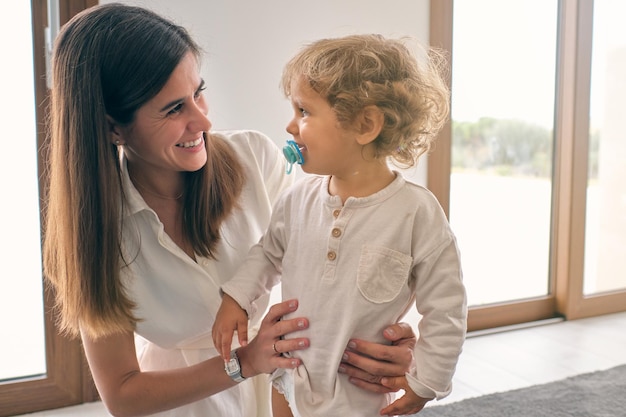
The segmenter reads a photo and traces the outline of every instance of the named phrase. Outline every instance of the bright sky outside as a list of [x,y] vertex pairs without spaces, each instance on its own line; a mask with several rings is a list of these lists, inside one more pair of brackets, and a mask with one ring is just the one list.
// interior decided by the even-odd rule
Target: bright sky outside
[[[454,66],[469,70],[455,75],[453,79],[453,119],[460,121],[474,121],[483,116],[524,119],[548,128],[552,128],[553,118],[554,75],[556,48],[556,38],[557,0],[526,0],[517,2],[496,0],[457,0],[454,4],[455,21],[454,54]],[[595,84],[592,90],[592,120],[600,121],[604,110],[604,84],[607,55],[616,48],[626,48],[626,26],[623,22],[626,12],[626,3],[622,0],[597,0],[594,4],[597,24],[594,28],[594,58],[593,67]],[[543,48],[529,50],[528,43],[543,46]],[[524,65],[530,60],[534,65]]]
[[[552,127],[554,102],[554,81],[557,0],[526,0],[517,2],[496,0],[461,0],[454,3],[453,74],[452,87],[453,91],[452,112],[453,119],[457,121],[475,121],[484,116],[507,119],[524,119],[548,128]],[[528,44],[545,46],[540,49],[530,49]],[[527,65],[540,62],[544,65]]]

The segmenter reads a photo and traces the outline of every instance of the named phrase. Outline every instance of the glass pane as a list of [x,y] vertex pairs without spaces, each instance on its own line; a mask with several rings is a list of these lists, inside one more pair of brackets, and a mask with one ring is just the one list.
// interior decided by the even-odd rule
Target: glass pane
[[549,288],[549,259],[552,176],[552,162],[557,22],[557,1],[535,0],[504,1],[498,0],[474,0],[454,2],[452,82],[452,167],[450,199],[450,221],[459,241],[464,267],[464,281],[467,287],[469,305],[474,306],[547,295]]
[[626,214],[626,135],[623,127],[626,104],[626,30],[622,17],[626,16],[626,3],[621,0],[595,0],[594,8],[589,146],[589,163],[587,193],[585,250],[584,293],[588,294],[611,291],[626,288]]
[[30,2],[19,0],[6,9],[0,29],[0,41],[4,56],[11,58],[2,65],[0,80],[0,89],[3,93],[3,98],[0,102],[0,124],[3,130],[4,151],[0,153],[0,188],[4,197],[0,210],[0,246],[0,326],[2,333],[0,347],[0,380],[42,374],[46,372],[42,290],[40,220],[37,162],[37,152],[32,50],[32,31]]

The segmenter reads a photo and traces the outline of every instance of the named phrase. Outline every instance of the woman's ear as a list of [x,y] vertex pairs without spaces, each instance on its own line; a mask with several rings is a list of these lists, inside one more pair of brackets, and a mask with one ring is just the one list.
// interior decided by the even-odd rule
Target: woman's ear
[[384,114],[376,105],[371,105],[364,108],[357,119],[357,142],[362,145],[365,145],[372,142],[379,136],[384,124]]
[[123,136],[119,125],[113,118],[108,115],[106,117],[109,136],[111,143],[118,146],[124,145],[125,143],[122,136]]

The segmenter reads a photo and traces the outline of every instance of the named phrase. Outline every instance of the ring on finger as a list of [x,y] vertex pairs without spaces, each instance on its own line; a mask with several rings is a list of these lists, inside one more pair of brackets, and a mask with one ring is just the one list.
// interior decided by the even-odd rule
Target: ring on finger
[[276,348],[276,343],[273,343],[273,347],[272,345],[273,350],[276,354],[280,354],[279,353]]

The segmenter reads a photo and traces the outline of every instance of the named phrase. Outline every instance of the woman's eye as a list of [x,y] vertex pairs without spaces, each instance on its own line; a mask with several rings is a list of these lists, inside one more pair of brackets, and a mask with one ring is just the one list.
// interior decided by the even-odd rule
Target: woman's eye
[[202,86],[202,87],[198,89],[194,95],[194,96],[196,99],[200,97],[202,94],[205,89],[206,91],[206,87],[204,86]]
[[178,113],[182,110],[183,104],[184,103],[180,103],[176,105],[176,106],[169,110],[167,114],[169,115]]

